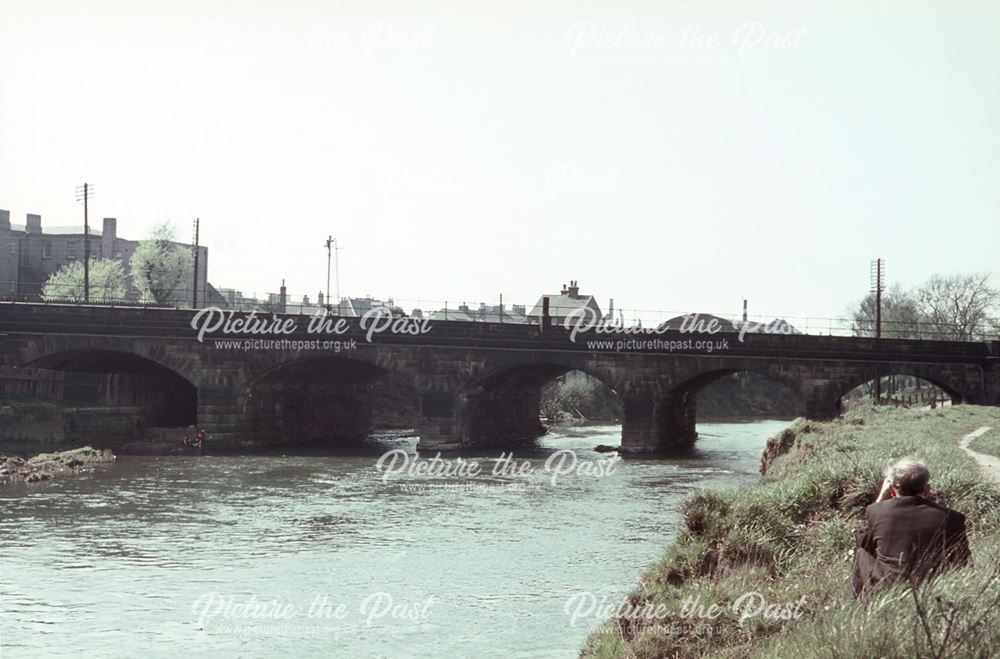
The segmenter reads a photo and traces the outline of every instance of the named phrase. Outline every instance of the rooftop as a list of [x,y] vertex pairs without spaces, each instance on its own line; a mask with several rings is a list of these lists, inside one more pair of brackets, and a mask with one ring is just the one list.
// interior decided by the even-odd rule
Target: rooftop
[[[41,235],[83,235],[83,227],[80,225],[70,226],[45,226]],[[11,223],[11,230],[23,232],[27,230],[25,225]],[[91,227],[88,233],[92,236],[102,236],[102,230]]]

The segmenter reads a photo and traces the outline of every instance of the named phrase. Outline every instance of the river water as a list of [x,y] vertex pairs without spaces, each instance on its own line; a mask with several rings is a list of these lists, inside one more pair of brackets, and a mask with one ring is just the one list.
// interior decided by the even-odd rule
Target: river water
[[[788,425],[783,421],[700,424],[696,453],[685,459],[616,461],[591,449],[598,444],[618,444],[620,426],[594,426],[553,432],[539,440],[536,450],[514,452],[523,473],[492,474],[499,452],[465,456],[466,473],[449,475],[389,473],[376,462],[385,451],[397,449],[395,471],[407,460],[430,469],[429,454],[412,455],[415,440],[388,436],[352,455],[183,457],[123,457],[114,465],[36,485],[0,488],[0,656],[99,656],[574,657],[603,614],[584,612],[587,601],[613,606],[661,556],[680,526],[677,506],[693,488],[735,486],[756,479],[760,451],[767,438]],[[474,462],[482,473],[467,473]]]

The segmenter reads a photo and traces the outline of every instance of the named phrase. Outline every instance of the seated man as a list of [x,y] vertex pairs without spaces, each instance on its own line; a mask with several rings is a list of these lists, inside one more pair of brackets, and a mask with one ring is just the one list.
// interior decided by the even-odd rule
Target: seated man
[[947,567],[964,565],[970,559],[964,515],[930,501],[929,472],[925,463],[911,459],[903,459],[887,468],[884,482],[875,503],[867,507],[858,536],[858,545],[855,551],[852,584],[855,597],[880,583],[890,583],[901,579],[916,582],[926,579]]

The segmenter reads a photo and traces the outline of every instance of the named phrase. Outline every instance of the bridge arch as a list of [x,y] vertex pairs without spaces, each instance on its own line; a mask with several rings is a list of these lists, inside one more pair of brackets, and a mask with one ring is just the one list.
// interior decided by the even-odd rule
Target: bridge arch
[[699,395],[714,385],[720,384],[727,377],[742,375],[748,376],[757,381],[756,386],[766,383],[772,385],[766,393],[769,396],[784,396],[783,404],[775,406],[781,409],[783,414],[791,413],[794,417],[805,414],[806,400],[802,393],[802,384],[800,379],[786,372],[776,372],[769,368],[731,366],[704,371],[680,383],[670,394],[676,398],[679,394],[686,396],[694,396],[697,405]]
[[548,432],[540,417],[543,387],[555,380],[570,373],[580,373],[579,377],[601,389],[606,388],[607,395],[616,400],[620,399],[614,378],[599,367],[584,360],[544,358],[490,365],[467,381],[456,394],[456,410],[464,443],[481,446],[500,445],[531,441]]
[[87,363],[99,363],[101,356],[112,357],[109,366],[130,359],[135,363],[154,364],[174,373],[194,386],[198,386],[199,363],[188,350],[178,350],[153,341],[137,339],[126,339],[110,336],[78,336],[63,334],[42,335],[23,342],[17,351],[21,363],[25,366],[41,368],[56,368],[53,364],[75,364],[74,358],[85,358],[89,353],[98,358],[87,361]]
[[373,430],[381,428],[414,428],[419,425],[420,397],[408,371],[393,368],[389,360],[365,353],[347,355],[323,352],[314,354],[274,355],[257,359],[243,388],[242,396],[249,419],[253,442],[259,444],[309,444],[329,446],[345,443],[356,443],[366,439]]
[[[138,408],[141,412],[137,422],[141,426],[164,427],[185,427],[196,424],[198,411],[198,389],[196,383],[179,369],[149,355],[122,349],[112,349],[105,347],[81,347],[61,346],[48,351],[30,351],[25,366],[65,372],[63,400],[68,406]],[[108,432],[121,441],[141,439],[138,426],[131,435],[121,433],[117,426],[124,428],[123,423],[117,423]],[[99,430],[84,430],[84,432],[99,432]]]
[[672,386],[649,397],[637,399],[626,405],[626,416],[623,428],[623,450],[634,453],[657,452],[682,452],[691,448],[697,438],[698,396],[704,389],[726,377],[740,373],[751,373],[777,385],[782,393],[795,399],[799,408],[807,408],[807,402],[802,394],[802,384],[796,374],[782,371],[776,372],[771,368],[761,368],[756,361],[745,364],[730,362],[726,364],[701,365],[701,369],[694,373],[678,374]]
[[973,393],[967,391],[966,380],[953,377],[947,370],[924,368],[918,366],[894,365],[889,367],[875,370],[868,370],[844,381],[838,389],[840,401],[857,389],[880,378],[885,379],[899,376],[912,377],[919,381],[925,382],[941,390],[951,400],[952,404],[958,404],[968,401]]

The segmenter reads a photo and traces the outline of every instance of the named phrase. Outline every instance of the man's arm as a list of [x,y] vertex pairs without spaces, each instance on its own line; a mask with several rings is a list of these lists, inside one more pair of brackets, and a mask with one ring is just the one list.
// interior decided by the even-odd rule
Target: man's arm
[[957,566],[963,566],[969,563],[971,558],[971,554],[968,541],[964,514],[952,510],[949,515],[947,553],[946,560],[949,564]]
[[869,515],[870,505],[865,510],[860,525],[857,531],[856,538],[858,547],[864,549],[873,555],[876,555],[876,544],[874,539],[872,526]]

